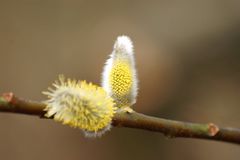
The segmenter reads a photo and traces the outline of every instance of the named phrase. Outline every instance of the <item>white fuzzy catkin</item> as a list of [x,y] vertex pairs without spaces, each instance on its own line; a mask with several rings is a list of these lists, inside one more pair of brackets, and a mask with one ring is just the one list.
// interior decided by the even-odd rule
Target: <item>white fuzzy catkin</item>
[[131,41],[129,37],[125,36],[119,36],[116,41],[114,45],[112,53],[110,54],[110,58],[106,61],[103,72],[102,77],[102,87],[104,88],[108,95],[110,95],[114,100],[118,108],[128,107],[132,105],[136,102],[136,100],[138,89],[138,82],[137,75],[135,67],[135,61],[132,41]]

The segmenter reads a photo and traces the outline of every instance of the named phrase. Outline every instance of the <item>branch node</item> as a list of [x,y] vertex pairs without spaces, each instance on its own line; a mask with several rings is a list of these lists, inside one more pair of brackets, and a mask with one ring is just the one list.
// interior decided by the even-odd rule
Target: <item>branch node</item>
[[208,132],[210,136],[215,136],[219,131],[219,127],[216,125],[212,123],[209,123],[208,126]]
[[13,99],[14,95],[12,92],[8,92],[10,93],[3,93],[2,96],[3,99],[7,101],[6,102],[10,103]]

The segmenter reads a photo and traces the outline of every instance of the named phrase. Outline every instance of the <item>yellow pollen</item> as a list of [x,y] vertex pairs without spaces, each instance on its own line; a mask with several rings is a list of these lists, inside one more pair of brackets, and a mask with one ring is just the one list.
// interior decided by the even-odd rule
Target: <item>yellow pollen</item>
[[127,102],[126,96],[128,96],[131,90],[132,85],[133,81],[133,77],[132,73],[131,68],[127,62],[125,62],[117,61],[116,64],[114,64],[110,74],[110,82],[112,90],[112,96],[116,98],[119,101],[126,101],[123,103]]

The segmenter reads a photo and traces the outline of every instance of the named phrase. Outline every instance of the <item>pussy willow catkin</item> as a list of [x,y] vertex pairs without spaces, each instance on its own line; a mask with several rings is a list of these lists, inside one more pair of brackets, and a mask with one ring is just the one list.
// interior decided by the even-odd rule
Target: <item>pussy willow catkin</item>
[[58,121],[76,128],[82,129],[87,136],[99,136],[109,129],[115,110],[113,99],[109,97],[102,87],[99,87],[90,83],[86,83],[85,81],[78,81],[67,79],[67,80],[61,75],[58,82],[57,80],[53,85],[56,89],[49,89],[49,92],[43,92],[48,96],[48,100],[44,102],[47,106],[45,110],[47,111],[46,116],[51,117],[53,116],[54,120]]
[[136,98],[138,89],[138,83],[135,66],[135,62],[132,42],[129,37],[125,36],[119,36],[116,41],[114,45],[112,53],[110,54],[110,58],[106,61],[103,72],[102,77],[102,87],[104,88],[108,95],[110,95],[114,100],[116,104],[116,107],[121,108],[128,107],[132,105],[136,102]]

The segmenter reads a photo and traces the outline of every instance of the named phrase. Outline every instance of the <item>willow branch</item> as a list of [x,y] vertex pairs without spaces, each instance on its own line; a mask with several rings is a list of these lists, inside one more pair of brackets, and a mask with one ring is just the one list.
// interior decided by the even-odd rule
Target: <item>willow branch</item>
[[[240,129],[236,128],[222,128],[212,123],[204,124],[193,123],[177,121],[159,118],[148,116],[140,113],[134,112],[130,113],[123,112],[119,113],[116,113],[113,119],[113,126],[118,127],[125,127],[134,128],[152,131],[158,132],[162,133],[168,137],[176,137],[193,138],[206,139],[220,141],[229,142],[237,144],[240,144]],[[38,116],[40,117],[44,117],[45,111],[44,112],[45,104],[39,102],[35,102],[21,99],[13,95],[13,93],[4,93],[0,98],[0,112],[5,112],[18,113]]]

